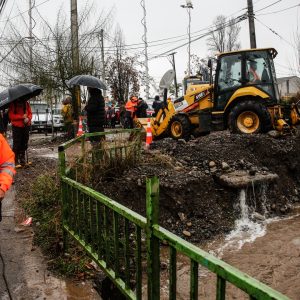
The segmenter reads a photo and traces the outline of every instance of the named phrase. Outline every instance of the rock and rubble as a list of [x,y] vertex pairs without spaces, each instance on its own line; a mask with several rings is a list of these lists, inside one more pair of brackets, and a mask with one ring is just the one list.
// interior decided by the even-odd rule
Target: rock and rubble
[[[105,178],[102,183],[97,182],[98,190],[141,214],[145,215],[145,186],[146,178],[155,175],[160,178],[160,224],[170,230],[193,242],[200,242],[211,238],[216,235],[228,232],[233,228],[234,221],[239,215],[237,204],[239,192],[239,188],[245,188],[248,196],[247,200],[249,205],[255,206],[258,213],[268,216],[287,213],[291,204],[299,202],[300,158],[300,138],[296,136],[285,136],[274,138],[268,135],[243,135],[233,134],[225,131],[195,138],[185,143],[168,138],[156,141],[151,146],[151,151],[143,153],[139,165],[112,178]],[[224,178],[240,178],[243,173],[245,181],[241,184],[232,185],[224,183]],[[192,224],[189,228],[186,223]]]

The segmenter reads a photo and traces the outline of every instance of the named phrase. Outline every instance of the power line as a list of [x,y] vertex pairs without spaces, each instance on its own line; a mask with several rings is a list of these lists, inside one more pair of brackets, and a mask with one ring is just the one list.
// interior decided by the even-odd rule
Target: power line
[[[213,30],[203,34],[196,38],[192,40],[191,39],[191,43],[196,41],[211,34],[212,33],[221,29],[223,29],[229,26],[229,25],[233,25],[238,23],[246,19],[247,17],[245,14],[240,16],[236,18],[235,17],[235,22],[232,23],[231,21],[226,23],[221,26],[216,28]],[[176,50],[187,45],[189,43],[185,43],[181,45],[164,52],[149,59],[152,59],[160,57],[163,55],[167,54]]]
[[282,2],[282,0],[278,0],[274,2],[273,3],[262,8],[256,11],[257,12],[264,10],[270,7],[275,5],[280,2]]
[[298,7],[300,6],[300,2],[299,4],[289,7],[285,9],[282,9],[280,10],[267,13],[259,14],[256,16],[261,16],[274,14],[283,12],[289,10],[293,8]]
[[293,48],[297,50],[298,50],[295,46],[283,37],[277,33],[274,29],[271,28],[255,17],[256,20],[262,25],[268,29],[274,34],[278,36],[280,39],[284,41],[288,44]]
[[[5,20],[0,21],[1,22],[7,22],[16,18],[23,15],[23,14],[28,13],[29,9],[24,11],[22,12],[21,12],[18,14],[12,17]],[[46,0],[42,2],[36,5],[35,4],[35,8],[40,6],[52,0]]]

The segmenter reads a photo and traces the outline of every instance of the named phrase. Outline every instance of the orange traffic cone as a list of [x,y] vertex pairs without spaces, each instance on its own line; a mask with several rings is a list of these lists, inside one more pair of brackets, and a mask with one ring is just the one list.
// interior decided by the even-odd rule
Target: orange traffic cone
[[79,120],[79,124],[77,136],[80,136],[84,134],[82,121],[82,117],[80,115]]
[[148,118],[147,123],[146,138],[146,145],[145,147],[147,151],[150,147],[151,142],[152,144],[152,131],[151,127],[150,118]]

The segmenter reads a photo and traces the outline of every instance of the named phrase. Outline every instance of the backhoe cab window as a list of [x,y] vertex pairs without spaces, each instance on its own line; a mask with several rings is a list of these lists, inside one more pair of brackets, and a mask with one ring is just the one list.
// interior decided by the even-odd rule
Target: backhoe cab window
[[240,86],[241,86],[241,55],[239,54],[237,55],[232,55],[221,58],[221,62],[220,66],[218,82],[219,91],[229,90],[230,89],[234,89]]
[[272,83],[270,74],[269,69],[269,60],[267,55],[268,54],[264,52],[260,53],[258,52],[252,55],[248,55],[246,61],[246,79],[248,83],[253,84],[268,83]]
[[273,97],[274,92],[272,80],[272,74],[270,70],[270,60],[269,56],[267,52],[261,52],[257,51],[252,53],[247,54],[246,59],[246,84],[255,85],[266,92]]

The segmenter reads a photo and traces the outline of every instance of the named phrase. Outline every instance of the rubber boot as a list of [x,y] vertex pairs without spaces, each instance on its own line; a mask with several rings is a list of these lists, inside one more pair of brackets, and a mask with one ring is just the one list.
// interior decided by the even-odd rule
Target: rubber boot
[[20,163],[20,154],[16,153],[15,156],[15,168],[17,169],[22,168],[22,165]]
[[23,168],[26,164],[25,155],[25,153],[20,153],[19,158],[20,160],[20,164]]

